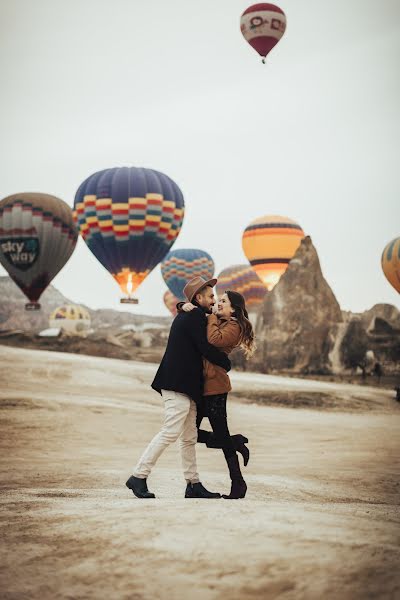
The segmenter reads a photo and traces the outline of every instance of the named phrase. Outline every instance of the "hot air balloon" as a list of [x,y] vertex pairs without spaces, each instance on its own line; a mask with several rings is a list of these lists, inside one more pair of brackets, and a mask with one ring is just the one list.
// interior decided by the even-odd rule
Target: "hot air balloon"
[[269,3],[260,3],[251,6],[244,11],[241,17],[241,32],[246,40],[263,58],[262,62],[265,63],[265,58],[282,37],[286,28],[286,17],[281,8]]
[[59,307],[52,312],[49,319],[49,324],[51,328],[62,328],[66,334],[70,335],[85,336],[89,330],[91,322],[89,312],[82,306],[72,304],[68,304]]
[[381,260],[382,269],[389,283],[400,293],[400,237],[397,237],[387,244],[383,252]]
[[173,316],[176,316],[177,312],[176,306],[179,301],[168,289],[164,294],[163,296],[163,300],[166,307],[169,310]]
[[40,308],[38,301],[41,295],[55,276],[63,267],[70,257],[76,245],[78,234],[74,224],[72,210],[67,204],[58,198],[47,194],[39,193],[22,193],[9,196],[0,202],[0,262],[30,301],[25,308],[29,310],[36,310]]
[[265,286],[251,266],[239,264],[241,265],[234,265],[225,269],[220,272],[216,286],[217,297],[221,297],[227,290],[235,291],[243,295],[245,299],[247,309],[249,313],[256,312],[262,303],[267,291]]
[[128,294],[128,298],[123,298],[120,302],[138,303],[131,295],[154,268],[165,256],[175,241],[181,229],[184,215],[184,199],[181,191],[175,182],[166,175],[155,170],[131,167],[105,169],[92,175],[83,182],[76,193],[74,205],[75,209],[74,214],[81,234],[92,253],[116,280],[123,294]]
[[161,265],[162,276],[170,291],[181,301],[185,300],[183,289],[188,281],[196,276],[200,276],[208,280],[212,278],[214,273],[215,267],[213,260],[207,252],[197,249],[179,249],[168,253]]
[[287,268],[299,245],[304,236],[302,228],[292,220],[286,217],[273,215],[269,215],[255,219],[250,223],[243,233],[242,243],[244,252],[251,265],[269,291],[273,288]]

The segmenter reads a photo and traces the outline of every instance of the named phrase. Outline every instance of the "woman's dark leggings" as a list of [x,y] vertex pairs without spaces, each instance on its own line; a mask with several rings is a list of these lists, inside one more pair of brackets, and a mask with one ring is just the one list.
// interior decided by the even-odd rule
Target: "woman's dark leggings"
[[212,436],[214,443],[210,444],[210,447],[214,447],[216,448],[221,447],[223,451],[225,458],[228,458],[236,454],[231,438],[227,422],[227,416],[218,416],[209,414],[208,418],[212,429],[213,433],[200,429],[200,425],[204,417],[200,409],[198,408],[196,424],[198,431],[198,441],[207,444]]

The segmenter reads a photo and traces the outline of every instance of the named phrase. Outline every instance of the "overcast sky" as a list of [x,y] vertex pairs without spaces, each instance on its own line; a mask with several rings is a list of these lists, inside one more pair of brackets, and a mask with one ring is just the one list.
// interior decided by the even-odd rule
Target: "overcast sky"
[[[1,123],[0,198],[21,191],[40,191],[56,195],[72,206],[77,186],[92,173],[108,167],[134,165],[162,170],[176,181],[185,195],[186,215],[182,231],[173,248],[196,247],[207,250],[216,262],[216,273],[231,264],[246,262],[241,245],[242,231],[251,220],[265,214],[281,214],[296,220],[312,238],[320,258],[322,269],[342,308],[358,312],[384,301],[400,307],[399,296],[382,275],[380,257],[385,244],[400,234],[400,2],[396,0],[283,0],[278,3],[287,15],[287,32],[264,64],[242,37],[239,26],[240,15],[250,2],[235,0],[109,0],[1,0]],[[93,307],[120,308],[118,286],[80,239],[75,253],[53,283],[65,296]],[[169,314],[161,301],[165,288],[159,265],[138,289],[139,305],[127,310],[151,314]]]

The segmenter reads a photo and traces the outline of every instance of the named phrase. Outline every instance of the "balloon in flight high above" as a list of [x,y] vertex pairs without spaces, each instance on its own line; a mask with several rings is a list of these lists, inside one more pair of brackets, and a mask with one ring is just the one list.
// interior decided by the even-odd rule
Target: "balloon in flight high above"
[[400,237],[397,237],[387,244],[383,252],[381,259],[382,269],[386,278],[396,291],[400,293]]
[[175,317],[177,313],[177,309],[176,306],[179,301],[178,300],[170,290],[166,290],[163,296],[163,300],[166,307],[171,313]]
[[185,298],[183,290],[187,282],[196,276],[200,276],[207,280],[212,279],[215,268],[214,261],[208,253],[199,249],[178,249],[170,252],[161,264],[161,272],[165,282],[170,291],[174,294],[179,301],[183,301]]
[[304,233],[301,227],[294,221],[284,216],[268,215],[254,220],[245,229],[242,240],[243,250],[251,265],[268,290],[270,290],[277,284],[304,237]]
[[282,37],[286,29],[286,17],[284,12],[280,8],[273,4],[267,3],[258,3],[247,8],[241,16],[240,26],[242,34],[246,40],[256,51],[263,58],[262,62],[265,63],[265,58]]
[[30,301],[25,308],[31,310],[36,310],[40,308],[38,301],[41,295],[56,275],[64,266],[72,254],[77,243],[78,235],[73,219],[72,209],[62,200],[54,196],[42,193],[21,193],[6,197],[0,203],[0,261],[11,277]]
[[118,283],[123,294],[127,294],[129,298],[123,298],[121,302],[138,302],[130,296],[160,261],[164,258],[175,241],[181,229],[184,216],[184,200],[182,192],[176,183],[165,174],[151,169],[131,167],[105,169],[90,176],[80,186],[75,196],[74,213],[80,233],[91,251],[99,261],[110,273]]
[[239,292],[245,299],[247,308],[249,313],[256,311],[260,307],[267,292],[266,287],[250,265],[239,264],[223,269],[218,276],[218,281],[216,285],[216,292],[219,299],[227,290]]

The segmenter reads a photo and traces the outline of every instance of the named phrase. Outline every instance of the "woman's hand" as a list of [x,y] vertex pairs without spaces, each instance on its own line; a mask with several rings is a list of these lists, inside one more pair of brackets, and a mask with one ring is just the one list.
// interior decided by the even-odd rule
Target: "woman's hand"
[[190,302],[186,302],[188,303],[183,304],[182,309],[183,311],[188,312],[193,311],[191,310],[198,308],[195,305]]

